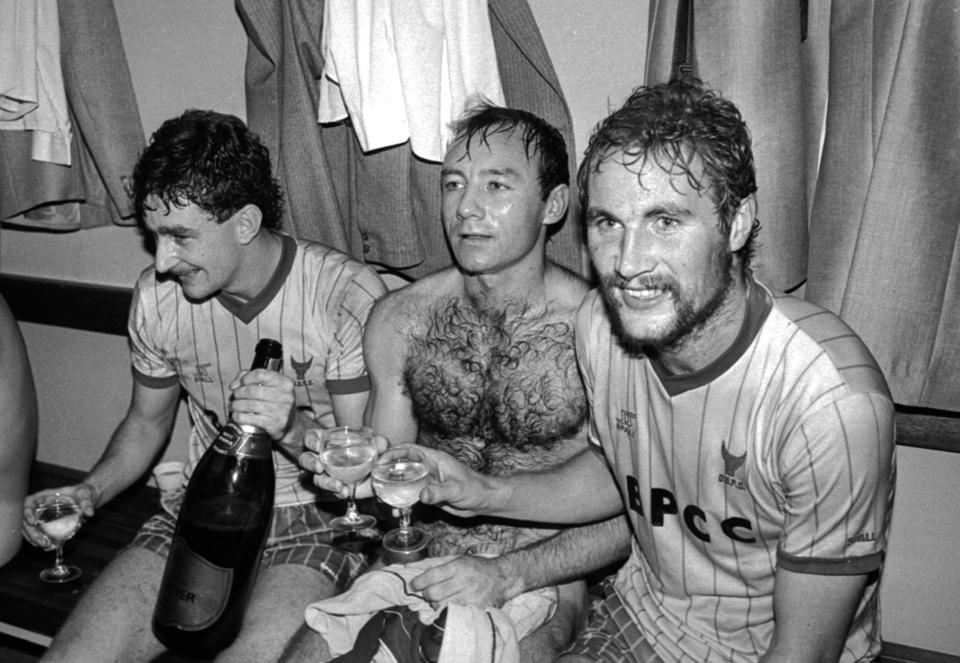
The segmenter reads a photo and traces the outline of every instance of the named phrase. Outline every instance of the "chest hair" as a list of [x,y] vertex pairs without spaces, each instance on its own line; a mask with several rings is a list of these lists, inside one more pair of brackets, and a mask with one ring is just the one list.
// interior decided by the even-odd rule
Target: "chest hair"
[[469,306],[458,300],[447,300],[420,315],[421,324],[411,336],[404,376],[421,432],[420,443],[446,450],[475,469],[490,474],[506,474],[553,465],[565,460],[573,451],[567,442],[580,430],[588,407],[576,364],[571,315],[533,308],[523,302],[488,308]]

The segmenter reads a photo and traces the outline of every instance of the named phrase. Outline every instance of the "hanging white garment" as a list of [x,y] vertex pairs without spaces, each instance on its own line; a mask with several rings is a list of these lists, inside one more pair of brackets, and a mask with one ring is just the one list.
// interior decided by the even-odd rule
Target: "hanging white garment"
[[0,14],[4,19],[0,24],[0,130],[28,130],[33,132],[31,157],[35,160],[71,166],[71,129],[60,59],[60,39],[57,0],[0,0]]
[[349,117],[364,152],[410,141],[413,153],[426,160],[441,162],[449,137],[449,124],[461,114],[469,97],[480,95],[501,106],[504,102],[486,0],[326,0],[322,34],[324,73],[319,84],[319,122],[334,122]]

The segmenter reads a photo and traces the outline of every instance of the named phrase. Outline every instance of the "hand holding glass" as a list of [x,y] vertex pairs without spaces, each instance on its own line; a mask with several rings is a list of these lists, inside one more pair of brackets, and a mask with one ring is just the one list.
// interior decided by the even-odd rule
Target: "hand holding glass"
[[372,432],[369,428],[343,426],[338,428],[307,431],[318,435],[320,459],[326,472],[335,479],[348,486],[349,492],[346,515],[331,520],[331,526],[340,531],[356,531],[371,528],[376,524],[376,519],[369,515],[358,513],[355,501],[356,486],[367,477],[370,472],[377,453],[373,440]]
[[372,472],[373,488],[380,500],[393,507],[400,509],[401,515],[400,527],[389,532],[383,537],[382,544],[385,549],[405,553],[418,550],[427,544],[427,535],[423,530],[410,525],[410,518],[413,505],[418,502],[420,493],[429,481],[425,455],[415,446],[405,445],[391,448],[381,453],[374,465]]
[[81,570],[76,566],[64,564],[62,550],[64,542],[68,540],[79,530],[81,523],[81,510],[79,504],[70,496],[59,493],[53,493],[40,499],[35,509],[35,514],[38,527],[56,547],[56,560],[54,566],[42,570],[39,576],[42,581],[54,583],[62,583],[74,580],[81,576]]

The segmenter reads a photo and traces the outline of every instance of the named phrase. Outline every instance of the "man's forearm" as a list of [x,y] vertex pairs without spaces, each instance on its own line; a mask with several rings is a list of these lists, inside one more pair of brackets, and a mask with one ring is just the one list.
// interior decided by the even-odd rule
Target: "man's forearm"
[[509,598],[524,592],[574,580],[626,558],[630,552],[631,533],[625,516],[619,515],[609,519],[587,525],[565,529],[552,537],[503,555],[496,559],[504,575],[514,578]]
[[104,504],[132,484],[149,469],[150,465],[165,442],[167,434],[153,429],[148,426],[139,426],[126,418],[117,428],[101,457],[82,482],[89,485],[95,490],[97,506]]
[[619,492],[602,455],[596,449],[585,449],[559,466],[540,472],[530,472],[505,476],[490,476],[472,470],[449,455],[434,449],[427,449],[440,481],[429,485],[421,494],[421,502],[437,505],[457,516],[490,515],[512,520],[533,521],[563,525],[577,525],[595,522],[612,517],[622,511],[623,507]]

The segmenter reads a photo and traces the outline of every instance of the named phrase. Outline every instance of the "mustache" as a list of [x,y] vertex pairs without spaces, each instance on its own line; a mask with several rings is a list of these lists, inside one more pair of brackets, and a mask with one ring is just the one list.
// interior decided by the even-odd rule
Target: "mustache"
[[604,291],[608,291],[615,289],[637,288],[650,289],[659,289],[670,293],[675,296],[680,292],[680,287],[676,280],[666,276],[650,276],[638,277],[631,279],[627,279],[615,274],[601,277],[600,283]]

